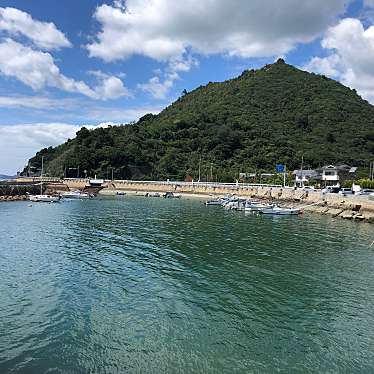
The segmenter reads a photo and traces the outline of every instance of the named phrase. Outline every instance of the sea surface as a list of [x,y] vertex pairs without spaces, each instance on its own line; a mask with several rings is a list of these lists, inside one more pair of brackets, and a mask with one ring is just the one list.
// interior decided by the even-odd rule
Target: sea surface
[[0,203],[0,373],[48,374],[53,373],[368,373],[374,373],[374,248],[369,245],[374,239],[374,226],[316,215],[305,215],[301,217],[274,217],[251,215],[225,210],[220,207],[206,207],[198,200],[172,200],[124,196],[53,204],[18,202]]

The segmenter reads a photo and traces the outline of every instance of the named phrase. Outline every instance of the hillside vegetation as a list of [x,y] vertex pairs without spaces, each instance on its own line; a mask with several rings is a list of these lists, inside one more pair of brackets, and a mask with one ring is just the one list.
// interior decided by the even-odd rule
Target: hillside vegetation
[[84,169],[91,175],[109,177],[113,168],[114,178],[159,180],[168,178],[182,180],[189,176],[197,181],[200,162],[202,179],[210,179],[211,172],[219,181],[233,181],[239,172],[251,172],[262,170],[273,171],[276,163],[285,163],[290,170],[299,167],[302,154],[307,167],[316,167],[331,163],[341,162],[357,166],[367,166],[374,153],[374,107],[357,95],[356,91],[326,77],[304,72],[280,60],[259,70],[244,71],[240,77],[221,83],[212,83],[185,94],[158,115],[147,114],[136,123],[104,129],[100,128],[90,131],[84,128],[78,132],[76,138],[57,147],[42,150],[29,161],[34,167],[40,167],[41,156],[45,156],[46,170],[50,175],[63,175],[65,168],[70,176],[76,176],[78,166],[82,177]]

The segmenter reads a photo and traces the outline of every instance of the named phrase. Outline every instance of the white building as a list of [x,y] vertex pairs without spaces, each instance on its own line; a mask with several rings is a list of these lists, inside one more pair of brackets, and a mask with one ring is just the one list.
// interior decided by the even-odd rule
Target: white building
[[344,164],[336,166],[332,165],[329,165],[322,168],[322,182],[326,185],[333,185],[340,186],[341,183],[346,180],[354,180],[356,176],[357,167],[352,167]]
[[340,180],[338,168],[333,165],[329,165],[322,168],[322,181],[326,183],[324,184],[331,185],[339,185],[339,180]]
[[294,176],[294,183],[296,187],[301,187],[306,186],[310,184],[311,180],[320,180],[322,175],[315,170],[294,170],[293,174]]

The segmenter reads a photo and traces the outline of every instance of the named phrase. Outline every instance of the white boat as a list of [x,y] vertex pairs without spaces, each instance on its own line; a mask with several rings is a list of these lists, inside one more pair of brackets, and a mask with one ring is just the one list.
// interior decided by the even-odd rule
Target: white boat
[[175,194],[172,192],[165,192],[167,193],[163,194],[163,197],[168,199],[175,198],[181,198],[181,195],[179,194]]
[[276,206],[273,206],[275,207],[260,210],[259,212],[263,214],[280,215],[298,215],[302,213],[301,209],[297,208],[284,208]]
[[57,196],[42,194],[38,195],[31,195],[29,196],[29,200],[33,202],[51,202],[49,203],[59,202],[60,198],[60,196]]
[[43,180],[42,182],[44,167],[44,156],[42,156],[42,162],[41,175],[40,190],[40,194],[38,195],[29,195],[29,200],[33,202],[46,202],[50,203],[59,202],[60,198],[60,196],[56,196],[47,194],[43,194]]
[[160,193],[156,192],[148,192],[143,196],[148,197],[155,197],[159,198],[161,197]]
[[272,204],[265,203],[254,201],[256,202],[247,202],[244,209],[247,213],[248,211],[253,212],[257,212],[261,211],[265,209],[271,209],[275,206]]
[[210,200],[205,202],[205,205],[210,206],[222,206],[223,202],[222,199],[219,199],[215,200]]
[[71,191],[62,193],[61,196],[62,198],[69,199],[89,199],[93,197],[91,194],[77,190],[75,191]]

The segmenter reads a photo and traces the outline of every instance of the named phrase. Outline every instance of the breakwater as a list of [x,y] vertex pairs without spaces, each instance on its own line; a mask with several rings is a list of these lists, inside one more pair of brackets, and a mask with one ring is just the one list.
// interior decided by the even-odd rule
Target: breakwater
[[0,201],[12,201],[27,200],[27,194],[36,194],[40,193],[40,186],[32,184],[19,184],[5,183],[0,185]]

